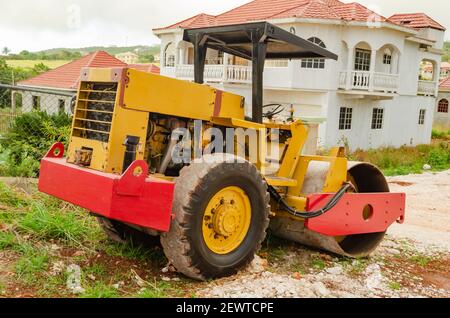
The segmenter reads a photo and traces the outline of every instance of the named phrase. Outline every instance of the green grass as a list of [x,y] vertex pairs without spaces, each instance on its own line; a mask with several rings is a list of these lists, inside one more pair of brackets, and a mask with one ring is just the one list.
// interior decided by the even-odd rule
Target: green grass
[[6,60],[7,65],[11,67],[12,67],[32,68],[36,65],[41,63],[47,66],[51,69],[54,69],[70,62],[72,61],[62,60]]
[[450,146],[448,142],[442,141],[436,141],[429,145],[420,145],[416,147],[386,148],[381,148],[376,150],[360,151],[362,150],[356,151],[350,154],[349,159],[355,161],[369,162],[379,167],[387,176],[400,175],[405,175],[415,173],[419,174],[423,172],[423,168],[425,164],[431,165],[432,171],[440,171],[450,169]]
[[41,274],[48,269],[49,261],[49,257],[48,252],[44,250],[38,249],[32,246],[22,246],[22,252],[23,254],[17,262],[15,267],[15,271],[18,279],[27,285],[33,285],[38,281]]
[[99,298],[118,298],[119,296],[119,291],[113,287],[105,284],[101,282],[97,282],[92,286],[88,287],[81,297],[84,298],[92,298],[90,299]]
[[396,282],[390,282],[389,285],[388,285],[391,290],[397,291],[401,289],[402,287],[400,283]]
[[14,247],[16,243],[16,238],[14,234],[9,232],[1,231],[0,232],[0,250],[3,250]]
[[[81,245],[84,238],[86,238],[90,233],[91,225],[89,219],[79,217],[77,213],[77,209],[74,211],[62,208],[56,208],[53,206],[49,206],[44,203],[38,202],[33,202],[29,211],[25,216],[18,221],[17,225],[19,230],[26,233],[31,234],[42,240],[54,239],[61,240],[67,243],[71,243]],[[83,212],[79,211],[79,213],[87,213]]]
[[432,259],[429,257],[424,255],[418,254],[410,257],[410,261],[411,261],[416,264],[420,266],[425,267],[431,262],[432,262]]
[[326,262],[318,256],[314,256],[311,261],[311,264],[314,269],[319,270],[324,270],[327,266]]
[[450,130],[446,131],[442,131],[434,130],[433,129],[432,134],[433,139],[448,140],[450,140]]
[[170,284],[169,284],[165,282],[159,282],[161,283],[156,283],[153,285],[147,287],[140,291],[136,296],[139,298],[164,298],[168,297],[168,292],[171,288]]

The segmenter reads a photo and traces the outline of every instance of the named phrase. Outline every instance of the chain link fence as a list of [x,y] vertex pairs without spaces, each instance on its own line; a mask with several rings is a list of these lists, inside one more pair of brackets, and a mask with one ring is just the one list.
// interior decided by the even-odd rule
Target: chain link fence
[[[72,116],[75,102],[76,95],[76,91],[63,91],[40,88],[36,88],[16,86],[5,84],[0,84],[0,136],[6,135],[11,129],[16,118],[22,115],[37,112],[41,112],[53,117],[60,115]],[[30,122],[26,132],[30,134],[36,134],[41,126],[39,122]]]
[[73,111],[75,105],[76,91],[69,91],[27,87],[5,84],[0,84],[0,176],[37,177],[39,169],[39,161],[53,143],[60,141],[66,143],[69,137]]

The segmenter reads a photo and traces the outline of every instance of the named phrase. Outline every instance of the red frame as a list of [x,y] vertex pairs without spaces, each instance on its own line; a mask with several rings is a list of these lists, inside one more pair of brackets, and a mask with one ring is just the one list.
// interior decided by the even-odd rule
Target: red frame
[[169,231],[172,218],[172,210],[174,191],[174,183],[156,178],[148,177],[148,165],[143,161],[135,161],[123,175],[108,174],[67,163],[64,157],[64,146],[60,143],[56,143],[42,160],[39,181],[39,190],[43,192],[86,209],[96,214],[115,220],[163,232]]
[[[349,193],[344,195],[337,205],[331,210],[322,216],[305,221],[305,227],[312,231],[329,236],[341,236],[385,232],[394,222],[403,223],[405,216],[406,195],[401,193]],[[315,211],[324,207],[334,194],[317,194],[308,196],[307,211]],[[365,207],[369,205],[371,207],[372,213],[371,217],[365,220],[363,214]]]

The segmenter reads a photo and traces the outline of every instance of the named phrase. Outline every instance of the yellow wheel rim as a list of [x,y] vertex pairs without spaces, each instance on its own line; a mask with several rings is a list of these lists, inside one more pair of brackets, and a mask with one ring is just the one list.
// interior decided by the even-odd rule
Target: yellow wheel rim
[[249,230],[251,221],[251,205],[250,200],[246,194],[241,188],[232,186],[223,189],[213,196],[204,212],[202,227],[203,237],[208,248],[213,252],[220,255],[228,254],[236,250],[244,240]]

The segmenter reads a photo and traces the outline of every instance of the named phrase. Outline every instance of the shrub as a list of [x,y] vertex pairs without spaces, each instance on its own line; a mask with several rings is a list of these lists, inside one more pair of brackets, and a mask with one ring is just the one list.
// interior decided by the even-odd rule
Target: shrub
[[17,117],[12,124],[11,130],[4,138],[0,140],[0,146],[2,147],[3,159],[0,156],[0,172],[4,175],[24,177],[37,177],[39,170],[39,164],[40,160],[55,142],[62,142],[66,145],[70,137],[71,119],[67,114],[49,115],[44,112],[30,112]]

